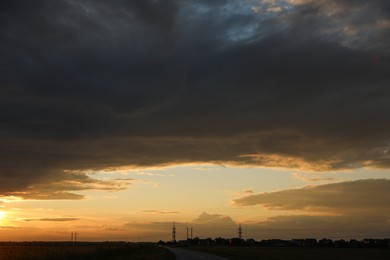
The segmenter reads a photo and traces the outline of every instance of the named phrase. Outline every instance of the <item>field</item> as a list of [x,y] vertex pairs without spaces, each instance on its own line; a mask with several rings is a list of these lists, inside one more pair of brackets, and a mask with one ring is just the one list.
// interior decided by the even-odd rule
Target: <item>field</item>
[[171,260],[175,259],[174,255],[169,251],[154,244],[131,243],[119,242],[87,243],[79,242],[75,243],[63,242],[23,242],[19,243],[15,242],[2,242],[0,245],[0,260],[27,259],[31,260],[38,259],[56,259],[60,260],[65,259],[116,259],[157,260]]
[[239,260],[259,259],[264,260],[300,260],[304,259],[327,260],[373,260],[386,260],[390,259],[390,249],[382,248],[320,248],[316,247],[310,248],[288,247],[238,247],[216,246],[196,246],[188,248],[190,249],[209,253],[226,257],[230,259]]

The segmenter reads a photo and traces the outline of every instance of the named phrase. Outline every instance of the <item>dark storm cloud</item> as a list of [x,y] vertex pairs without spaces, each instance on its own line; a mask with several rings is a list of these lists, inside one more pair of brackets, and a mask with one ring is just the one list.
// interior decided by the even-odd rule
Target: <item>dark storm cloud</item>
[[[210,162],[243,165],[275,166],[311,170],[333,170],[366,166],[390,167],[390,126],[389,121],[390,102],[389,5],[383,1],[212,1],[175,1],[171,0],[125,1],[25,1],[17,0],[0,2],[0,116],[1,120],[0,137],[0,190],[5,195],[33,189],[40,183],[51,183],[56,180],[72,180],[74,176],[67,170],[83,170],[130,165],[147,166],[194,162]],[[88,184],[93,180],[80,172],[78,181]],[[60,188],[59,193],[73,191],[73,189]]]

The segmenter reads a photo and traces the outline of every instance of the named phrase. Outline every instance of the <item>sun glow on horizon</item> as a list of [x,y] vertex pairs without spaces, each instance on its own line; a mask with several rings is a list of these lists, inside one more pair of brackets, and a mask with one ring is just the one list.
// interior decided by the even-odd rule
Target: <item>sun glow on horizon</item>
[[6,212],[2,211],[0,211],[0,223],[2,223],[6,216],[7,215]]

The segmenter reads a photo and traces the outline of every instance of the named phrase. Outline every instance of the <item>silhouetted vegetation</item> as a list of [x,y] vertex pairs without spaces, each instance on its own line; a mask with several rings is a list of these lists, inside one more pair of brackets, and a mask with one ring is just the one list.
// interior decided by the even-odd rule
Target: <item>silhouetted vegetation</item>
[[390,259],[390,239],[364,239],[360,241],[354,239],[348,240],[338,239],[340,240],[323,239],[319,240],[312,238],[287,240],[277,239],[270,239],[258,241],[251,239],[245,239],[234,238],[228,239],[219,237],[214,239],[209,238],[203,239],[197,238],[178,241],[174,243],[160,241],[158,244],[175,247],[184,247],[188,249],[206,252],[211,254],[223,256],[232,259],[246,260],[247,259],[260,259],[264,260],[289,259],[314,259],[318,260],[331,259],[335,259],[374,260],[385,260]]
[[152,243],[138,243],[116,242],[101,242],[97,243],[93,242],[78,242],[74,243],[66,242],[0,242],[0,259],[38,259],[56,259],[60,260],[65,259],[125,259],[153,260],[155,259],[168,260],[175,259],[174,255],[167,250]]
[[284,240],[280,239],[269,239],[258,241],[253,239],[227,238],[218,237],[214,239],[210,238],[203,239],[196,237],[192,239],[176,241],[174,243],[170,241],[166,242],[162,241],[157,242],[159,245],[174,246],[216,246],[233,246],[256,247],[325,247],[348,248],[390,248],[390,238],[386,239],[377,239],[367,238],[360,241],[354,239],[348,240],[339,239],[339,240],[324,239],[318,240],[314,238]]

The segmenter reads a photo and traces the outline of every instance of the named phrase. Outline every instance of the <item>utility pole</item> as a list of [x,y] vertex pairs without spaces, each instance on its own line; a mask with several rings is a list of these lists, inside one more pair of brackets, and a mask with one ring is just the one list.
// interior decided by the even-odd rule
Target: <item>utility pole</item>
[[173,222],[172,231],[172,242],[175,243],[176,241],[176,231],[175,222]]
[[189,229],[187,225],[186,232],[186,238],[188,241],[189,237]]
[[193,238],[193,226],[191,226],[191,241]]

